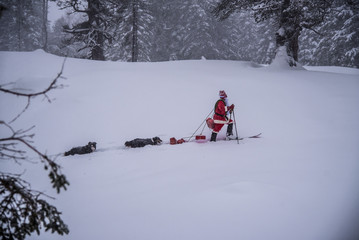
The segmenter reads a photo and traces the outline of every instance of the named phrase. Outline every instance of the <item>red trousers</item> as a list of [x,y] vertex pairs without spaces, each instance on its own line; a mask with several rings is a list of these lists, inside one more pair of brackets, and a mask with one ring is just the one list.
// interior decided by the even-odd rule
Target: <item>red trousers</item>
[[[214,125],[213,132],[218,133],[219,133],[219,132],[222,128],[224,125],[224,124],[216,123]],[[228,123],[225,124],[228,124],[233,124],[233,120],[229,120]]]

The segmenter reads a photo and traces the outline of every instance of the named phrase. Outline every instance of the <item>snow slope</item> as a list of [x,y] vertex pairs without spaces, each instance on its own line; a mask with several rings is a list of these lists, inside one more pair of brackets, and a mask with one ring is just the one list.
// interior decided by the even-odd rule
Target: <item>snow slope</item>
[[[43,151],[54,155],[91,141],[98,142],[98,152],[87,155],[57,158],[71,184],[68,191],[56,195],[41,165],[28,162],[18,166],[10,162],[0,162],[1,171],[20,173],[27,169],[23,176],[36,188],[56,197],[53,202],[63,214],[63,218],[70,228],[70,234],[63,237],[46,233],[28,239],[55,239],[190,240],[321,240],[354,239],[358,236],[359,204],[359,69],[316,67],[306,67],[307,70],[291,70],[282,66],[260,67],[248,62],[200,60],[156,63],[122,63],[67,59],[61,84],[65,85],[63,89],[53,91],[48,95],[52,100],[51,104],[41,97],[33,100],[29,109],[12,126],[16,128],[27,128],[36,124],[34,143]],[[170,137],[190,137],[210,112],[222,89],[226,90],[230,102],[234,103],[239,135],[246,136],[262,132],[262,139],[245,139],[239,144],[235,141],[200,144],[193,142],[177,145],[148,146],[140,149],[123,149],[124,142],[139,137],[160,137],[167,143]],[[63,59],[40,51],[26,53],[0,52],[0,84],[13,82],[7,87],[17,89],[42,90],[59,72]],[[26,104],[26,99],[0,94],[0,120],[11,121]],[[6,136],[5,129],[0,129],[1,136]],[[210,137],[210,131],[205,128],[204,134]],[[219,137],[224,137],[225,127]]]

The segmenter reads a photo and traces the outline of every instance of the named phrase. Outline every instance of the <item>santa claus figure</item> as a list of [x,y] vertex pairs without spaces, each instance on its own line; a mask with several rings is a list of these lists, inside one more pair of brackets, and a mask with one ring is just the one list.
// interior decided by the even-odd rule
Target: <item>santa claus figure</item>
[[219,95],[220,99],[216,102],[214,110],[214,114],[213,118],[214,122],[214,126],[211,137],[210,141],[216,141],[217,135],[224,125],[225,124],[227,124],[227,132],[226,134],[227,138],[231,138],[233,135],[233,122],[232,120],[228,118],[228,114],[232,112],[234,108],[233,104],[229,106],[228,105],[228,101],[226,92],[224,90],[220,90],[222,91],[219,91]]

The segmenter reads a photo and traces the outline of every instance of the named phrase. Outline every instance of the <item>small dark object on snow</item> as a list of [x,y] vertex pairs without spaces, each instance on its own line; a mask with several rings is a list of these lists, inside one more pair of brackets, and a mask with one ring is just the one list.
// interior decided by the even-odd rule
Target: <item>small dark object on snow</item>
[[136,148],[139,147],[143,147],[147,145],[158,145],[162,143],[162,141],[159,137],[155,137],[151,139],[151,138],[144,139],[138,138],[135,139],[130,141],[126,141],[125,144],[126,147]]
[[170,144],[173,145],[185,143],[186,141],[182,138],[178,140],[176,138],[172,137],[171,139],[170,137]]
[[70,151],[65,152],[64,156],[66,156],[78,154],[86,154],[94,152],[96,149],[96,142],[90,142],[85,146],[72,148]]
[[170,139],[170,144],[173,145],[177,144],[177,139],[173,137],[171,138]]
[[196,135],[195,139],[198,140],[205,140],[206,138],[206,136],[204,135]]
[[186,142],[185,141],[182,137],[181,139],[177,140],[177,144],[181,144]]

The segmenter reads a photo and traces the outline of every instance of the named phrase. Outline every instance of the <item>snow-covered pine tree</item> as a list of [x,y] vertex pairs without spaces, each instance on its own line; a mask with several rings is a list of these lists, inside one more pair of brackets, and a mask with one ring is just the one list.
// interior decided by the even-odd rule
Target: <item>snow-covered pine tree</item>
[[177,60],[178,47],[175,51],[176,40],[173,34],[175,26],[177,26],[179,17],[179,1],[173,0],[155,0],[151,6],[151,11],[155,17],[155,24],[153,24],[153,32],[154,40],[152,46],[152,55],[151,57],[152,61],[160,61]]
[[213,58],[213,55],[215,55],[215,45],[211,38],[210,30],[211,26],[209,22],[205,11],[200,4],[198,0],[185,0],[187,1],[182,1],[180,10],[181,14],[179,19],[179,23],[176,29],[176,34],[179,40],[179,50],[178,55],[180,59],[200,59],[202,54],[206,53],[205,57],[209,58]]
[[[206,27],[206,34],[207,38],[204,38],[204,43],[198,43],[200,44],[204,44],[204,47],[201,49],[202,53],[197,54],[200,56],[204,56],[209,59],[223,59],[232,60],[239,59],[240,52],[239,49],[240,44],[238,44],[243,37],[243,30],[240,23],[239,25],[235,18],[230,18],[225,21],[220,21],[211,14],[211,10],[215,7],[216,1],[210,0],[212,1],[198,0],[199,9],[199,13],[201,13],[201,18],[197,17],[199,21],[203,21],[207,24]],[[197,23],[198,27],[201,27],[202,24]],[[196,16],[192,19],[196,20]],[[199,35],[199,41],[201,38]]]
[[130,10],[132,11],[132,14],[128,15],[128,19],[132,27],[132,31],[130,32],[131,44],[131,62],[144,61],[151,61],[152,42],[154,42],[153,27],[154,22],[155,18],[151,11],[151,1],[147,0],[131,0]]
[[[237,60],[243,60],[243,55],[241,51],[241,46],[243,46],[242,42],[240,41],[244,39],[244,32],[242,27],[242,23],[239,24],[237,20],[237,16],[231,17],[223,21],[219,21],[212,16],[208,10],[207,13],[209,15],[211,22],[210,22],[212,27],[210,33],[212,40],[215,45],[214,50],[217,52],[213,59]],[[202,55],[206,56],[205,54]]]
[[241,11],[240,13],[232,15],[226,20],[220,22],[224,23],[228,20],[232,20],[231,27],[233,29],[238,29],[240,30],[230,35],[226,35],[234,40],[237,47],[237,60],[251,61],[259,63],[269,64],[273,58],[275,54],[275,31],[274,29],[275,25],[272,19],[268,19],[258,23],[255,22],[249,11]]
[[340,23],[340,27],[336,33],[334,34],[333,39],[337,44],[336,48],[343,50],[337,55],[340,56],[340,65],[345,66],[355,67],[359,68],[359,1],[347,1],[348,5],[339,8],[341,13],[338,16],[338,20]]
[[153,39],[153,31],[154,17],[151,11],[151,1],[147,0],[124,0],[117,5],[113,16],[115,24],[112,24],[110,28],[113,33],[114,37],[112,44],[106,52],[110,60],[116,60],[136,62],[139,61],[151,61],[151,55]]
[[82,42],[83,47],[77,51],[86,51],[88,59],[99,60],[105,60],[104,47],[106,41],[110,41],[112,38],[108,31],[108,23],[111,19],[111,15],[109,13],[110,6],[113,2],[109,0],[57,0],[58,5],[64,8],[70,9],[75,13],[84,14],[85,16],[84,20],[75,25],[71,26],[64,26],[65,31],[73,35],[72,42]]
[[156,36],[156,44],[154,50],[156,57],[161,60],[172,60],[199,59],[203,56],[210,59],[218,59],[224,56],[228,56],[224,48],[220,49],[220,42],[225,43],[226,35],[222,34],[225,30],[222,23],[218,23],[215,18],[211,15],[209,10],[211,5],[209,1],[203,0],[187,1],[181,1],[167,0],[160,3],[156,2],[153,6],[158,6],[156,13],[156,24],[155,28]]
[[272,18],[264,21],[254,25],[257,33],[256,36],[259,37],[258,41],[257,50],[255,50],[256,46],[257,45],[253,44],[252,45],[254,56],[252,56],[252,61],[254,61],[258,63],[270,64],[276,53],[276,47],[275,28],[275,24]]
[[276,37],[276,47],[279,48],[285,45],[289,59],[289,66],[295,66],[298,59],[298,52],[299,48],[298,39],[303,28],[312,29],[323,22],[332,4],[333,0],[320,0],[316,1],[304,0],[300,1],[286,0],[256,0],[252,1],[246,0],[221,0],[213,11],[213,14],[220,19],[226,19],[232,14],[239,11],[248,10],[252,11],[256,22],[261,22],[272,17],[277,24]]
[[330,65],[355,67],[359,68],[359,1],[335,0],[327,21],[323,22],[318,28],[316,32],[310,31],[304,31],[300,39],[301,43],[304,47],[304,49],[300,51],[300,58],[303,63],[313,65]]
[[10,51],[29,51],[44,47],[43,27],[48,24],[44,22],[43,13],[44,15],[42,1],[34,0],[23,1],[19,0],[2,0],[1,4],[6,7],[6,11],[3,12],[0,22],[0,49]]
[[[217,0],[178,1],[172,0],[157,0],[153,5],[153,10],[156,16],[155,34],[156,40],[154,43],[153,60],[158,61],[174,60],[193,59],[199,59],[203,56],[210,59],[250,60],[262,63],[269,63],[270,59],[274,53],[275,47],[275,42],[273,28],[268,26],[269,20],[256,25],[248,12],[243,12],[237,15],[233,15],[224,21],[219,21],[209,12],[216,6]],[[264,55],[257,54],[260,50]]]
[[84,20],[73,19],[74,15],[67,15],[67,14],[56,20],[50,29],[48,33],[48,52],[57,55],[61,56],[65,56],[77,58],[87,58],[88,54],[88,51],[79,52],[78,49],[82,49],[86,44],[73,38],[75,37],[73,35],[64,31],[64,26],[70,26],[75,25],[80,22]]

